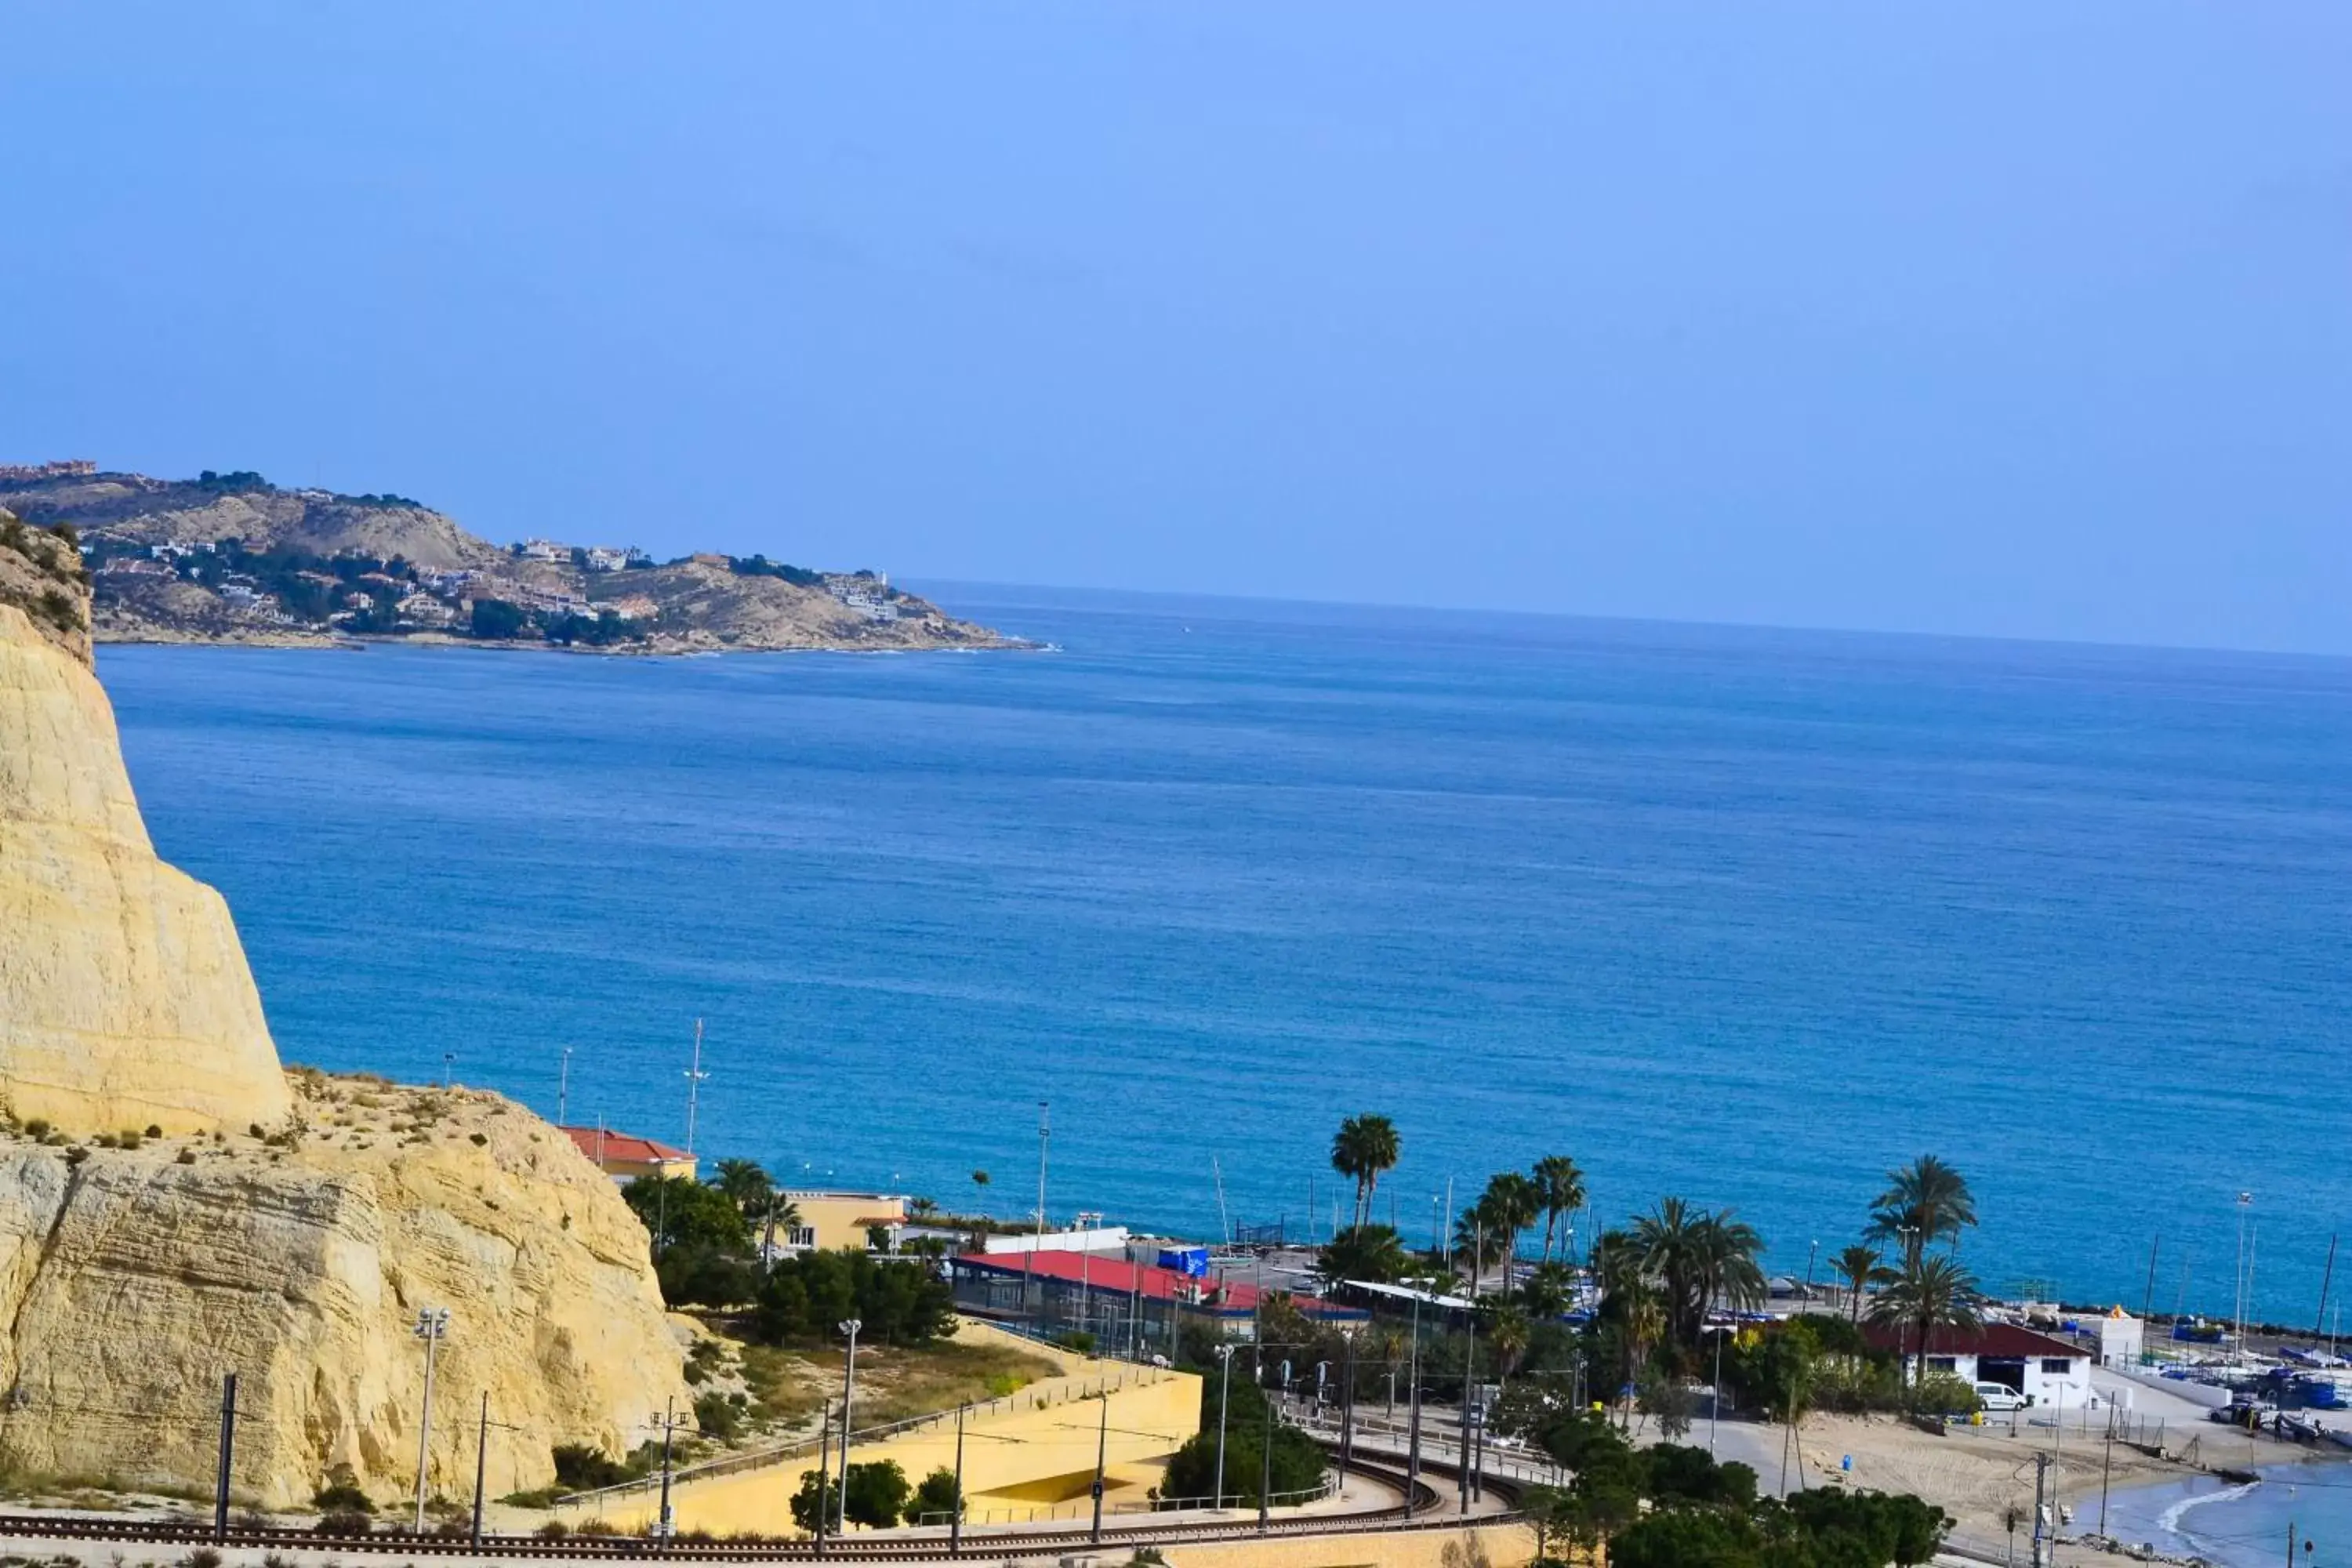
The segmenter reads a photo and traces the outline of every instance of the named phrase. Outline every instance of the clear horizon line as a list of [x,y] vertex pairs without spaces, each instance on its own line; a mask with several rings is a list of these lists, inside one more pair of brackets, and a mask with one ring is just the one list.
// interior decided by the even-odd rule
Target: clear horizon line
[[1135,588],[917,574],[896,579],[902,586],[919,584],[952,589],[999,590],[1165,601],[1181,601],[1402,613],[1454,618],[1591,622],[1626,626],[1676,627],[1838,637],[1901,639],[1941,643],[2001,644],[2020,647],[2280,659],[2341,664],[2352,660],[2352,652],[2231,644],[2136,642],[2095,637],[1801,624],[1764,620],[1709,619],[1583,611],[1478,607],[1454,605],[1351,599],[1311,595],[1247,594],[1210,590]]

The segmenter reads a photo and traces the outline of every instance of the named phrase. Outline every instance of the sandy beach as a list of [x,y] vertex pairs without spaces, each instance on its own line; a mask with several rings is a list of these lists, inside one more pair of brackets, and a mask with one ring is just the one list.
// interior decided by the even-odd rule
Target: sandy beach
[[[2037,1454],[2051,1455],[2060,1503],[2071,1513],[2061,1532],[2070,1538],[2099,1531],[2102,1498],[2221,1472],[2341,1458],[2340,1449],[2306,1447],[2211,1423],[2202,1408],[2179,1397],[2099,1372],[2100,1405],[2088,1412],[2069,1408],[2060,1427],[2046,1411],[1988,1417],[1988,1425],[1930,1432],[1897,1416],[1817,1415],[1805,1418],[1795,1444],[1787,1446],[1787,1490],[1832,1485],[1918,1495],[1941,1506],[1954,1518],[1953,1546],[2000,1561],[2010,1541],[2003,1512],[2013,1504],[2020,1511],[2019,1547],[2030,1534]],[[1766,1492],[1781,1491],[1785,1429],[1768,1424],[1726,1419],[1717,1438],[1719,1458],[1750,1463]],[[2127,1386],[2136,1427],[2160,1440],[2162,1457],[2126,1441],[2106,1442],[2108,1404]],[[1684,1441],[1705,1446],[1709,1433],[1703,1420]]]

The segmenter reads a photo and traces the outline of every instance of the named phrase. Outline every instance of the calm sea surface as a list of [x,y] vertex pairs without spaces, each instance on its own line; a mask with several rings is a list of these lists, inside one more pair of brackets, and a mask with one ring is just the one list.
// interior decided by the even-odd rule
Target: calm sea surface
[[2141,1302],[2157,1236],[2156,1303],[2228,1311],[2240,1188],[2253,1191],[2260,1310],[2310,1319],[2331,1231],[2352,1215],[2345,1043],[2352,1015],[2352,662],[986,590],[946,591],[953,608],[1060,647],[1049,654],[740,657],[659,661],[381,647],[361,652],[115,647],[100,656],[135,781],[161,852],[228,895],[287,1058],[421,1079],[454,1070],[552,1112],[568,1046],[571,1118],[683,1141],[692,1020],[709,1025],[698,1150],[754,1156],[788,1178],[901,1185],[941,1199],[1024,1212],[1035,1203],[1037,1100],[1052,1101],[1050,1207],[1213,1234],[1216,1163],[1236,1223],[1329,1217],[1328,1133],[1344,1112],[1390,1113],[1405,1146],[1380,1206],[1424,1237],[1449,1179],[1460,1205],[1491,1170],[1572,1153],[1609,1221],[1672,1192],[1741,1210],[1790,1273],[1852,1239],[1887,1166],[1934,1150],[1970,1175],[1985,1218],[1965,1253],[1995,1289],[2047,1278],[2070,1297]]

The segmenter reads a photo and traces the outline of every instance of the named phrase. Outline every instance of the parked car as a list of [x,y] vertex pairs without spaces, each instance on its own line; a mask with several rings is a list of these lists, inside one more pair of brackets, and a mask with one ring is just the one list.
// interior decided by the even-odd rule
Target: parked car
[[2028,1402],[2021,1394],[2005,1384],[1993,1382],[1978,1382],[1972,1387],[1982,1408],[1989,1412],[2003,1412],[2013,1411],[2025,1407]]

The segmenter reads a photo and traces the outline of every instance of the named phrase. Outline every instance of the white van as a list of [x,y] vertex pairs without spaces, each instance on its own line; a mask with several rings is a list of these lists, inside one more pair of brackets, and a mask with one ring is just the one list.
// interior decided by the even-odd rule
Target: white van
[[1978,1382],[1972,1387],[1982,1408],[1989,1412],[2007,1412],[2023,1408],[2028,1403],[2022,1394],[2005,1384],[1994,1382]]

